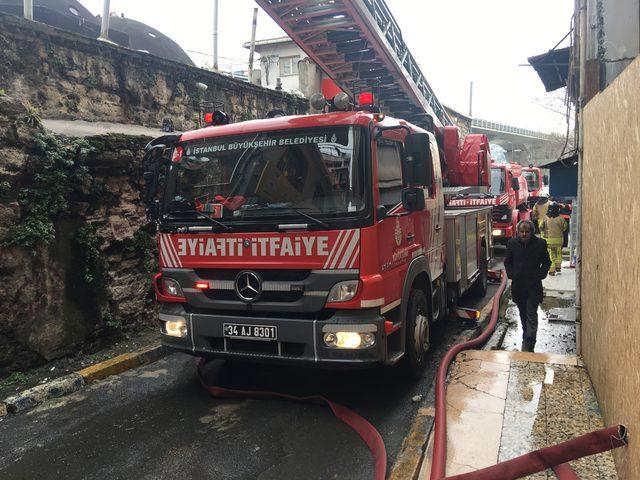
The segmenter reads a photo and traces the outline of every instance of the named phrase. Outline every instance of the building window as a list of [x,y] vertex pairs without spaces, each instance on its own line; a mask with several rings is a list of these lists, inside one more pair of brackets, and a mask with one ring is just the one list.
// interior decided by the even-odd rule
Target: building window
[[280,57],[279,64],[280,76],[284,76],[297,75],[298,73],[298,62],[300,58],[299,56],[293,56],[289,57]]
[[70,13],[71,13],[75,16],[79,16],[79,13],[77,9],[73,7],[69,7],[69,9]]

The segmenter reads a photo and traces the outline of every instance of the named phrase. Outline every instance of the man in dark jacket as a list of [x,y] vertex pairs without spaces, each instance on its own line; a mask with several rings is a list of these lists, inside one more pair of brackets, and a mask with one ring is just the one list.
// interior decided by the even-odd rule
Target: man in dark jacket
[[547,248],[546,241],[534,235],[534,224],[530,221],[525,220],[518,223],[517,228],[518,237],[510,240],[507,244],[507,252],[504,263],[508,278],[512,280],[512,298],[518,307],[523,331],[522,350],[533,352],[535,347],[538,323],[537,309],[543,298],[542,280],[547,276],[551,263]]

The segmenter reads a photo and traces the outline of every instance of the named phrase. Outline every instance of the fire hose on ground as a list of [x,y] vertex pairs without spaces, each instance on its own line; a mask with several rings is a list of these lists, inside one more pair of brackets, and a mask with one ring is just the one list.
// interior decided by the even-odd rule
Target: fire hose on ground
[[[610,427],[586,434],[563,443],[529,453],[484,469],[446,478],[446,378],[449,366],[459,352],[483,344],[494,331],[498,319],[500,299],[505,290],[507,282],[506,276],[503,271],[499,289],[493,299],[490,322],[485,330],[477,338],[456,345],[449,350],[439,365],[436,381],[436,413],[434,431],[434,445],[430,480],[506,480],[515,479],[547,469],[552,468],[560,480],[574,480],[579,478],[567,462],[583,457],[607,451],[627,444],[625,426]],[[215,398],[262,398],[283,399],[302,402],[323,403],[330,407],[335,416],[352,428],[361,437],[368,447],[374,460],[374,480],[385,480],[387,459],[384,443],[380,434],[367,420],[353,411],[320,395],[304,396],[296,396],[275,392],[231,389],[205,383],[202,368],[205,360],[201,360],[198,368],[201,384]]]
[[354,430],[363,440],[371,452],[374,462],[374,480],[384,480],[386,475],[387,456],[385,447],[382,437],[375,427],[364,418],[348,408],[319,395],[305,396],[295,396],[283,393],[263,391],[228,389],[215,385],[208,385],[204,380],[202,369],[205,361],[201,360],[198,367],[198,372],[202,386],[215,398],[239,398],[282,399],[300,402],[307,402],[325,404],[331,409],[335,416]]
[[560,480],[571,480],[579,478],[567,462],[583,457],[604,452],[627,444],[626,428],[621,425],[598,430],[556,445],[541,449],[483,469],[446,478],[446,379],[450,362],[462,351],[483,344],[493,332],[498,321],[500,299],[506,288],[507,280],[504,270],[501,276],[501,284],[493,299],[490,322],[484,332],[474,339],[454,346],[446,353],[438,368],[435,393],[436,401],[435,407],[434,442],[431,473],[430,480],[511,480],[552,468]]

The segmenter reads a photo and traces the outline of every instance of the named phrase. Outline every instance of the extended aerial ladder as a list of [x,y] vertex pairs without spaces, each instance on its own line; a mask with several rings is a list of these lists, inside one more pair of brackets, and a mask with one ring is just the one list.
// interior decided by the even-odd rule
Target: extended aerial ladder
[[377,93],[379,103],[384,111],[395,117],[407,119],[417,125],[428,126],[430,116],[437,127],[454,124],[436,96],[403,39],[401,29],[383,0],[255,0],[317,65],[345,91],[353,95],[359,90],[367,89]]

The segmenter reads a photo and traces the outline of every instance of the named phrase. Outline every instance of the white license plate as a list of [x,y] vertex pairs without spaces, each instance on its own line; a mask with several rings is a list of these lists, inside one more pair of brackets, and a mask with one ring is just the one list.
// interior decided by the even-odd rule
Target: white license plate
[[277,340],[277,326],[259,325],[235,324],[225,323],[223,325],[223,333],[224,337],[231,338],[253,340],[270,341]]

